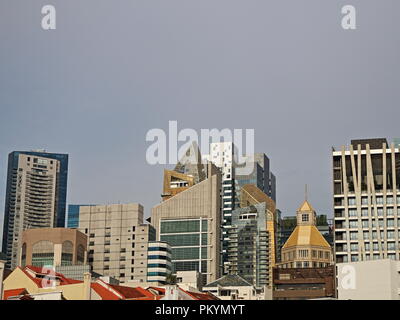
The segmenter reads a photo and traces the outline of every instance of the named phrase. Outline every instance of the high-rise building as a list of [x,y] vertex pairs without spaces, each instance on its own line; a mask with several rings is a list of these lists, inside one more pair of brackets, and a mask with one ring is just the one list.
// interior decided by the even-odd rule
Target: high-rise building
[[3,239],[3,251],[7,257],[7,267],[11,268],[15,268],[20,258],[18,251],[23,230],[30,228],[41,228],[64,227],[65,223],[66,196],[67,190],[68,158],[68,154],[62,154],[48,153],[44,151],[32,151],[28,152],[16,151],[9,154],[5,205]]
[[160,241],[152,241],[148,243],[147,268],[147,282],[155,282],[163,284],[167,283],[168,276],[172,273],[171,258],[171,248],[168,243]]
[[69,205],[68,206],[67,224],[67,228],[71,228],[75,229],[79,227],[79,216],[80,208],[86,206],[94,206],[92,205],[87,204],[85,205],[81,205],[71,204]]
[[157,240],[166,242],[171,246],[172,254],[172,269],[173,273],[180,271],[197,271],[206,275],[206,282],[213,281],[219,277],[220,271],[220,200],[221,178],[218,169],[209,162],[206,172],[206,179],[178,193],[152,208],[151,224],[157,229]]
[[138,280],[143,282],[147,282],[147,265],[148,245],[149,241],[155,240],[155,231],[152,226],[143,222],[143,208],[140,204],[134,203],[129,204],[119,204],[88,206],[80,207],[79,218],[79,230],[88,236],[89,264],[92,265],[94,272],[120,280],[120,282],[126,282],[130,280]]
[[275,202],[256,186],[252,184],[248,184],[241,187],[240,207],[234,210],[232,216],[232,225],[228,231],[227,268],[229,274],[237,274],[256,287],[261,288],[265,287],[272,288],[272,271],[276,262],[275,215],[276,213]]
[[400,194],[400,149],[393,144],[389,146],[386,139],[367,139],[363,140],[353,140],[348,148],[344,146],[339,150],[332,149],[333,166],[334,216],[335,257],[336,263],[383,259],[387,258],[399,260]]
[[[227,272],[227,266],[228,258],[227,254],[229,239],[228,233],[232,225],[232,213],[234,209],[240,207],[239,199],[242,186],[249,184],[253,184],[259,189],[275,201],[276,201],[276,181],[275,177],[270,170],[270,162],[268,157],[263,153],[257,153],[245,156],[241,155],[244,159],[243,163],[239,163],[239,151],[232,142],[219,142],[210,144],[209,154],[202,157],[211,162],[221,170],[222,180],[222,204],[221,208],[222,226],[222,259],[224,272]],[[240,169],[244,167],[251,168],[251,172],[244,174]]]

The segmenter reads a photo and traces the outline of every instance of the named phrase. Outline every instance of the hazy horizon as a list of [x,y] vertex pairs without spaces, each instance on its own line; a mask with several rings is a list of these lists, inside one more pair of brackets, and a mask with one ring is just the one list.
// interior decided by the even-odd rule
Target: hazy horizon
[[146,163],[145,153],[150,143],[145,141],[146,133],[153,128],[167,129],[169,120],[178,120],[178,129],[255,128],[255,152],[263,152],[270,158],[272,171],[277,178],[277,206],[284,215],[293,215],[304,198],[304,184],[308,185],[309,199],[319,214],[332,214],[331,147],[351,144],[350,139],[386,137],[390,142],[400,135],[398,128],[399,109],[400,42],[398,34],[400,2],[391,1],[353,0],[349,2],[357,8],[357,30],[346,31],[341,28],[341,7],[349,1],[229,0],[210,1],[156,0],[151,1],[121,0],[118,4],[104,0],[70,1],[52,0],[57,12],[57,30],[41,30],[41,7],[48,3],[41,1],[4,0],[0,4],[0,106],[0,218],[2,231],[8,153],[17,150],[45,149],[49,152],[69,153],[68,204],[138,202],[144,206],[147,218],[152,207],[161,201],[163,165],[152,166]]

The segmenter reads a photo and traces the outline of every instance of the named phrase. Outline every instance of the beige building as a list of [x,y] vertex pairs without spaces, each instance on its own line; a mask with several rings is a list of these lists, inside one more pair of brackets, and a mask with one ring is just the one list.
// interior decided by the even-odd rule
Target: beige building
[[379,259],[381,260],[367,261],[363,261],[348,263],[341,263],[337,264],[337,282],[338,300],[400,300],[400,262],[387,259]]
[[[60,189],[66,188],[66,181],[63,181],[64,185],[60,184],[60,177],[67,174],[61,170],[61,162],[55,158],[53,154],[29,152],[27,153],[16,152],[9,155],[9,168],[7,185],[6,206],[3,242],[3,250],[7,256],[7,267],[12,269],[16,267],[20,259],[21,236],[23,231],[30,228],[48,228],[61,226],[60,221],[64,219],[65,211],[61,213],[60,203],[65,201],[60,198]],[[63,190],[63,196],[65,196],[65,190]]]
[[122,282],[127,282],[131,280],[147,281],[147,260],[148,242],[155,239],[155,230],[150,224],[144,224],[143,217],[143,209],[142,205],[135,203],[130,204],[116,204],[81,207],[79,215],[79,230],[88,236],[89,263],[92,265],[94,272],[115,278]]
[[322,268],[330,266],[332,263],[332,256],[331,247],[316,227],[316,212],[309,202],[306,199],[297,211],[297,226],[281,249],[281,262],[278,267],[289,268]]
[[40,266],[61,266],[82,265],[86,263],[87,259],[87,236],[77,230],[64,228],[43,228],[39,229],[29,229],[24,231],[22,235],[21,258],[19,265],[23,267],[27,265]]
[[220,201],[221,177],[217,168],[209,162],[207,169],[207,178],[187,189],[164,201],[152,209],[151,223],[157,229],[157,240],[167,242],[171,246],[172,252],[172,267],[174,273],[178,271],[198,271],[206,275],[206,281],[211,282],[219,277],[220,267],[220,225],[221,221],[220,212]]

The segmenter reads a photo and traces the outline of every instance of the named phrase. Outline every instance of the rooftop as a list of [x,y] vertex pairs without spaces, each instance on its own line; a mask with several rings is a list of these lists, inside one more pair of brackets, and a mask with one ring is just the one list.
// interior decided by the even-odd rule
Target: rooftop
[[238,275],[234,274],[230,275],[226,275],[218,279],[217,280],[206,285],[205,288],[210,287],[222,286],[223,287],[228,287],[233,286],[231,287],[246,286],[252,286],[252,284],[248,282],[244,279]]

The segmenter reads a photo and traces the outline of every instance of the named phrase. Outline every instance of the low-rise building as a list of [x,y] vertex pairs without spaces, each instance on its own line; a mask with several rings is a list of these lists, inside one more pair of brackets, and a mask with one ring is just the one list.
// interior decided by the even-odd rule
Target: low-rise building
[[349,263],[341,263],[337,264],[337,282],[338,300],[400,300],[400,261],[397,261],[389,259],[381,259],[379,260],[362,261]]
[[27,265],[31,265],[40,267],[45,266],[49,267],[50,266],[56,267],[61,266],[82,265],[86,264],[87,258],[87,236],[77,230],[65,228],[37,228],[35,229],[28,229],[23,232],[21,241],[22,245],[20,257],[21,257],[21,261],[19,261],[18,265],[24,267]]
[[274,274],[273,278],[274,282],[273,299],[276,300],[304,300],[322,298],[331,298],[335,297],[334,270],[333,266],[322,268],[274,268]]
[[266,287],[262,290],[258,289],[252,284],[247,281],[240,276],[235,274],[229,274],[222,277],[213,282],[209,283],[203,287],[203,292],[207,292],[212,294],[222,300],[270,300],[272,295],[268,292],[272,291]]

